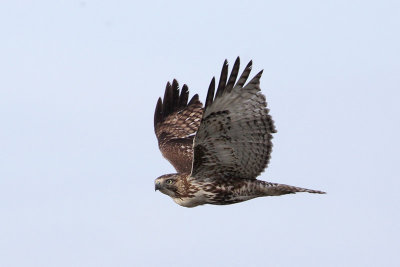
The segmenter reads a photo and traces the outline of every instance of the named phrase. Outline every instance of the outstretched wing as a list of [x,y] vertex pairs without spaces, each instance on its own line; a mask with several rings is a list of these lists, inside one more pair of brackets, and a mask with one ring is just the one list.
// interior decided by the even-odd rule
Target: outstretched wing
[[212,79],[208,92],[202,120],[194,141],[194,161],[191,175],[198,179],[230,177],[254,179],[265,169],[269,161],[272,148],[272,133],[276,132],[273,121],[268,112],[265,96],[261,92],[259,87],[262,70],[253,79],[244,86],[252,68],[252,61],[247,65],[237,82],[240,61],[239,57],[235,62],[228,80],[228,66],[227,61],[224,62],[217,90],[214,98],[215,84],[215,78]]
[[154,117],[154,127],[160,149],[163,155],[174,167],[179,173],[190,173],[192,167],[193,153],[193,144],[194,134],[197,132],[203,112],[202,105],[197,94],[188,102],[189,91],[185,84],[180,93],[178,82],[174,79],[172,85],[168,82],[165,90],[164,99],[159,98],[156,107]]

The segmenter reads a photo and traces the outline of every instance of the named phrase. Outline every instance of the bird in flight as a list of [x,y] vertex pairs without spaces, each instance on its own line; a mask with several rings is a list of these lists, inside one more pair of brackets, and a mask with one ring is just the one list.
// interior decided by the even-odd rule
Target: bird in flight
[[215,77],[211,80],[204,107],[196,93],[189,102],[189,93],[187,85],[183,85],[181,91],[176,80],[167,83],[163,99],[159,98],[156,107],[154,117],[154,129],[162,155],[173,165],[177,173],[162,175],[155,180],[155,189],[169,196],[178,204],[185,207],[193,207],[205,204],[224,205],[237,203],[264,196],[276,196],[301,192],[324,194],[325,192],[282,184],[268,182],[256,179],[268,165],[272,148],[272,134],[276,132],[274,122],[269,114],[265,97],[261,92],[260,85],[261,71],[246,84],[252,67],[252,60],[248,64],[238,79],[240,60],[238,56],[228,78],[228,62],[224,62],[216,91]]

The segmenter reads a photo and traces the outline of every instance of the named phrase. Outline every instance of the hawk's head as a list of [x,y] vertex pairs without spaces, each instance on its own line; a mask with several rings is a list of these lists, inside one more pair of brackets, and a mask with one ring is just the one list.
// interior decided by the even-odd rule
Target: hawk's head
[[178,174],[166,174],[168,175],[163,175],[159,177],[155,180],[155,190],[158,190],[167,195],[173,198],[178,197],[180,196],[179,192],[178,192],[181,186],[180,180],[180,175]]

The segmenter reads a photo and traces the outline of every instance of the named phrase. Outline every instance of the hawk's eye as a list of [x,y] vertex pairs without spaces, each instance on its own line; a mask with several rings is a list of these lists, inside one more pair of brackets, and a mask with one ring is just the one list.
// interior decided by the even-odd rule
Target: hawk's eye
[[167,181],[166,179],[166,184],[170,184],[169,185],[173,183],[173,180],[172,179],[168,179]]

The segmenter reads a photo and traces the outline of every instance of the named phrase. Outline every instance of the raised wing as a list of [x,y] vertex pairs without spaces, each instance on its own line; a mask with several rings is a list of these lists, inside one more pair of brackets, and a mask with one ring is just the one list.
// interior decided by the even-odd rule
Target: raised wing
[[203,112],[202,105],[197,94],[188,102],[189,91],[185,84],[180,92],[178,83],[175,79],[172,84],[167,83],[163,100],[159,97],[156,107],[154,117],[154,127],[160,149],[163,155],[174,167],[179,173],[190,173],[192,167],[193,153],[193,144],[194,134],[197,132]]
[[261,92],[259,87],[262,70],[245,86],[244,85],[251,71],[252,61],[247,65],[237,82],[240,61],[238,57],[228,80],[228,66],[227,61],[224,62],[217,90],[214,98],[215,84],[215,78],[212,79],[208,92],[202,120],[194,141],[194,161],[191,175],[198,179],[218,178],[229,177],[254,179],[265,169],[269,161],[272,149],[271,134],[276,132],[273,121],[268,112],[265,96]]

